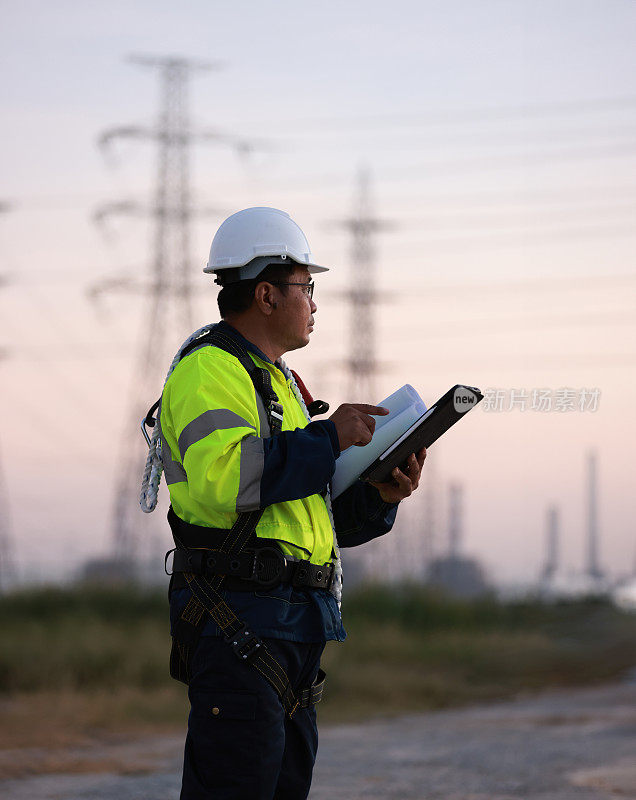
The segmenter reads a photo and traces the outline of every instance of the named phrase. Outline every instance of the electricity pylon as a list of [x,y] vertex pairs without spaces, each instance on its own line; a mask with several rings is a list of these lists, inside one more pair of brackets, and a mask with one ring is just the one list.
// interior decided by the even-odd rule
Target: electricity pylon
[[[357,175],[353,212],[352,216],[340,220],[335,224],[351,233],[351,283],[346,295],[349,305],[349,353],[346,362],[348,381],[347,399],[354,402],[377,403],[375,380],[378,369],[376,341],[376,306],[380,300],[376,288],[376,253],[374,243],[374,234],[392,227],[391,223],[374,216],[372,206],[369,168],[360,168]],[[361,574],[365,577],[394,577],[398,572],[399,560],[394,539],[386,537],[354,555],[354,559],[358,561]]]
[[[148,139],[158,142],[155,194],[150,213],[154,221],[152,268],[149,283],[137,287],[147,298],[141,346],[137,358],[134,377],[135,385],[117,467],[117,476],[112,521],[112,538],[113,554],[116,560],[134,565],[139,554],[140,540],[138,533],[143,524],[138,501],[139,489],[145,454],[140,428],[141,418],[161,391],[162,381],[176,348],[192,331],[190,232],[193,213],[190,178],[190,149],[195,140],[211,140],[234,146],[244,153],[252,146],[234,136],[212,131],[194,132],[191,125],[188,98],[189,77],[194,70],[218,68],[218,64],[195,62],[180,58],[132,57],[134,63],[159,69],[161,85],[161,105],[157,125],[149,128],[131,126],[114,128],[103,133],[98,143],[105,148],[115,138],[128,137]],[[102,217],[109,212],[132,213],[138,209],[131,204],[118,202],[97,213]]]
[[352,266],[351,285],[347,295],[350,307],[349,357],[347,361],[349,398],[368,403],[375,402],[375,377],[377,369],[376,332],[375,307],[379,300],[376,289],[376,264],[373,234],[391,227],[389,222],[377,218],[373,215],[370,188],[370,171],[362,167],[358,173],[353,216],[340,221],[339,225],[351,232],[351,260]]

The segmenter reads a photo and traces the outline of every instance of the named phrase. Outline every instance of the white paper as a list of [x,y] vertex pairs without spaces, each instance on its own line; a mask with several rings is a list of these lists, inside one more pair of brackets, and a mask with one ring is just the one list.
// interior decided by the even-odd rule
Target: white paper
[[364,447],[352,446],[343,451],[336,462],[336,467],[332,481],[332,498],[337,497],[354,483],[362,472],[407,431],[426,413],[426,406],[414,388],[407,384],[376,405],[389,409],[389,415],[375,417],[376,426],[372,441]]

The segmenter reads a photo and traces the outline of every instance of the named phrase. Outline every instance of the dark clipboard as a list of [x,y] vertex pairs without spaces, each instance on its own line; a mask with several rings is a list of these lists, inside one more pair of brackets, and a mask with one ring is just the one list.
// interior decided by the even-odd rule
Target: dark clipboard
[[[391,480],[391,472],[396,466],[403,467],[411,454],[417,452],[423,447],[427,448],[484,398],[478,388],[458,384],[453,387],[432,406],[395,442],[388,448],[368,467],[360,474],[360,479],[383,483]],[[458,400],[455,401],[456,391]]]

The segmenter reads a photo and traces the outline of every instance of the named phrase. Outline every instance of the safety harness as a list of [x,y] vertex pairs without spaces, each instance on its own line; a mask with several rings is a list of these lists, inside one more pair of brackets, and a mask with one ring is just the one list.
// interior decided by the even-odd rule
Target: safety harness
[[[334,564],[315,565],[307,561],[297,561],[286,557],[277,546],[245,549],[247,544],[256,544],[255,530],[265,509],[239,513],[232,529],[226,530],[194,525],[181,520],[170,507],[168,517],[176,547],[165,556],[174,553],[172,569],[171,590],[180,586],[189,588],[191,595],[179,618],[173,626],[170,671],[171,676],[187,685],[191,677],[192,657],[209,616],[214,620],[224,638],[239,660],[252,666],[262,674],[275,690],[287,715],[291,718],[298,708],[305,708],[320,702],[326,674],[320,669],[314,683],[296,694],[284,669],[265,644],[235,613],[220,594],[221,589],[267,588],[283,582],[299,587],[330,588],[334,577]],[[224,333],[213,330],[184,346],[178,360],[202,346],[215,346],[234,356],[246,370],[265,408],[271,435],[276,435],[282,431],[283,407],[273,389],[269,372],[257,366],[242,345]],[[153,405],[143,422],[153,428],[157,421],[153,416],[160,402]],[[313,413],[323,413],[324,403],[316,400],[316,407]],[[209,548],[210,538],[217,547]]]

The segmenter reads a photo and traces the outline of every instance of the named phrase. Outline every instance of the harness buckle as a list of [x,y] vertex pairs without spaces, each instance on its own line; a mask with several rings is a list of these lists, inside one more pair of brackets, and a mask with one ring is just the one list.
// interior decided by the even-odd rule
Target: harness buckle
[[259,649],[262,645],[262,641],[253,633],[249,631],[245,623],[234,635],[225,638],[237,657],[244,662],[250,663],[257,654]]
[[[257,550],[255,554],[251,579],[263,587],[270,588],[276,585],[282,581],[287,563],[284,555],[278,548],[272,547],[264,547]],[[266,557],[262,556],[267,553]]]
[[153,416],[158,409],[160,402],[158,399],[148,411],[141,421],[141,431],[149,448],[151,445],[151,439],[147,432],[146,427],[154,428],[158,419]]
[[329,409],[329,405],[327,402],[320,400],[313,400],[307,407],[308,412],[311,417],[327,413]]
[[173,568],[169,573],[168,568],[168,561],[171,555],[173,555],[172,569],[174,566],[174,555],[177,549],[176,547],[167,551],[164,558],[164,571],[167,576],[171,576],[175,573]]
[[272,400],[268,404],[268,415],[271,428],[277,432],[282,430],[284,408],[281,403]]
[[296,588],[310,586],[314,588],[323,588],[329,590],[331,587],[335,573],[335,568],[333,564],[315,565],[307,561],[301,561],[296,563],[296,568],[293,576],[292,585]]

